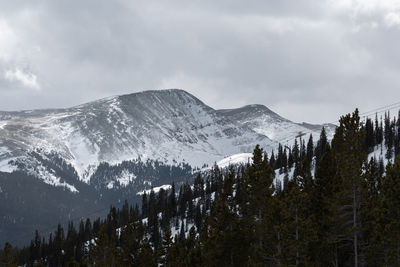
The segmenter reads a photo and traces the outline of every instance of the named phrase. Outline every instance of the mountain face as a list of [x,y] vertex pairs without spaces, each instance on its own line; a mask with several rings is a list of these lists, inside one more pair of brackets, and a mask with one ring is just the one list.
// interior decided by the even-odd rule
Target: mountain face
[[[157,159],[167,163],[185,162],[191,165],[200,167],[204,164],[210,164],[226,156],[242,152],[250,152],[256,144],[261,144],[265,149],[269,150],[276,146],[275,142],[251,129],[224,116],[219,112],[209,107],[193,96],[182,90],[166,90],[162,91],[149,91],[104,99],[67,109],[26,111],[16,112],[0,112],[0,161],[1,171],[15,170],[21,164],[32,166],[40,165],[36,158],[31,156],[32,152],[43,154],[56,154],[74,167],[81,180],[89,183],[91,176],[101,162],[117,163],[126,160],[141,158]],[[40,177],[50,177],[52,173],[37,167],[25,168],[33,174],[39,172]]]
[[283,144],[292,144],[297,136],[307,140],[310,134],[313,134],[314,141],[318,140],[322,127],[325,127],[326,132],[329,139],[333,137],[336,126],[332,124],[326,124],[320,125],[305,123],[296,123],[284,118],[262,105],[249,105],[235,109],[218,110],[219,113],[229,119],[238,123],[243,126],[251,129],[261,135],[267,136],[270,139]]
[[[262,105],[251,105],[236,109],[224,110],[214,110],[192,95],[182,90],[172,89],[173,90],[148,91],[103,99],[67,109],[38,110],[13,112],[0,112],[0,171],[9,172],[19,169],[40,178],[49,184],[63,186],[73,192],[76,190],[69,184],[61,181],[54,168],[43,167],[43,161],[49,161],[49,155],[61,158],[69,166],[74,169],[79,180],[89,183],[98,166],[103,162],[114,164],[135,159],[151,159],[170,164],[186,163],[194,167],[200,167],[206,164],[211,164],[233,154],[252,152],[256,144],[260,144],[267,152],[277,147],[278,142],[286,143],[298,136],[309,134],[319,135],[322,125],[298,124],[284,118]],[[334,130],[334,125],[326,125],[328,134]]]
[[149,91],[107,98],[70,108],[8,112],[0,112],[0,201],[3,205],[0,210],[8,215],[0,217],[0,243],[8,236],[13,237],[15,233],[32,232],[35,228],[48,227],[58,222],[64,222],[74,216],[86,217],[91,210],[107,207],[112,203],[120,203],[126,199],[133,203],[139,199],[138,192],[174,182],[178,184],[187,181],[191,182],[196,169],[224,159],[227,164],[249,157],[257,143],[268,152],[276,148],[283,138],[293,139],[300,133],[311,133],[318,135],[322,125],[298,124],[283,118],[262,105],[253,105],[231,110],[216,110],[208,106],[192,95],[182,90],[174,90]]

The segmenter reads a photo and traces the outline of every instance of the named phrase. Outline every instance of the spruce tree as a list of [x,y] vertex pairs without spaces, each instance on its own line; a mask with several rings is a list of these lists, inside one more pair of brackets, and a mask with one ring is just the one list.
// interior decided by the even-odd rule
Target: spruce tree
[[[359,255],[360,243],[359,239],[361,230],[360,219],[360,211],[363,189],[361,181],[362,167],[366,160],[367,155],[363,148],[365,133],[361,127],[360,119],[358,109],[356,109],[354,113],[350,115],[342,116],[340,120],[340,125],[337,129],[335,136],[332,142],[333,149],[335,153],[335,157],[339,168],[336,173],[341,182],[341,191],[337,198],[338,202],[338,208],[341,214],[341,222],[335,222],[342,226],[344,235],[343,240],[343,249],[349,249],[348,253],[353,252],[352,260],[343,258],[343,262],[353,262],[353,266],[359,266],[360,260]],[[351,240],[350,244],[344,240]]]
[[118,266],[116,246],[116,241],[113,236],[108,236],[107,232],[106,225],[103,225],[100,230],[95,239],[93,243],[90,244],[89,257],[90,262],[95,266]]
[[250,249],[252,253],[250,257],[251,262],[262,262],[264,257],[269,257],[276,252],[268,243],[269,235],[275,236],[275,232],[268,227],[271,217],[271,208],[273,205],[273,200],[272,195],[274,190],[273,185],[272,168],[268,165],[268,161],[264,159],[262,149],[257,145],[253,153],[253,163],[247,170],[245,179],[246,187],[246,191],[248,198],[248,203],[249,207],[245,209],[245,215],[249,219],[250,235],[251,240],[250,245]]
[[137,257],[137,262],[136,260],[137,266],[156,267],[157,265],[157,258],[155,254],[154,256],[154,252],[147,238],[145,238],[142,243],[141,246],[141,248]]
[[16,259],[14,253],[14,252],[10,243],[6,242],[4,247],[2,251],[0,251],[0,266],[9,267],[17,267]]
[[141,245],[142,240],[144,236],[144,230],[141,222],[135,212],[132,212],[129,220],[126,226],[123,227],[121,233],[121,244],[120,257],[124,266],[133,266],[137,265],[137,258],[140,251]]
[[312,164],[312,162],[314,154],[314,148],[313,137],[311,133],[309,139],[307,143],[306,154],[307,160],[310,165]]
[[388,164],[386,172],[386,176],[383,180],[382,185],[382,206],[384,222],[384,226],[383,239],[385,251],[384,257],[386,266],[398,266],[400,259],[400,198],[399,200],[400,192],[400,159],[398,156],[393,164]]
[[322,127],[321,134],[320,132],[320,137],[317,143],[315,150],[316,163],[318,163],[322,156],[323,156],[325,147],[328,143],[325,127]]
[[383,238],[384,228],[383,229],[384,210],[382,206],[381,196],[382,186],[382,178],[379,172],[378,164],[374,158],[371,158],[369,162],[365,165],[364,170],[362,183],[365,194],[362,195],[363,199],[360,211],[361,221],[361,225],[363,226],[362,233],[363,243],[361,247],[361,252],[365,262],[366,262],[367,266],[379,266],[385,261],[384,257],[383,242],[382,243]]
[[169,230],[168,230],[164,232],[160,254],[160,257],[162,265],[168,267],[172,266],[173,260],[171,257],[172,257],[172,253],[171,248],[173,243],[173,239],[171,235],[171,231]]

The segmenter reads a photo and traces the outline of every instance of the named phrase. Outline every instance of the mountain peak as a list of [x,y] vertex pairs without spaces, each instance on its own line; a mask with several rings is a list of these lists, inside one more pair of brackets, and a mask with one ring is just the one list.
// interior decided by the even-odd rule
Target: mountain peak
[[157,96],[175,96],[179,95],[182,96],[186,96],[190,98],[197,98],[188,92],[182,89],[174,88],[170,88],[172,89],[167,89],[149,90],[145,90],[137,92],[125,94],[118,96],[119,98],[130,97],[150,96],[152,95]]
[[262,116],[266,116],[271,118],[275,120],[284,121],[289,121],[278,114],[274,112],[270,109],[264,105],[260,104],[249,104],[251,105],[246,105],[239,108],[233,109],[224,109],[218,110],[218,112],[226,116],[228,116],[232,117],[232,116],[238,120],[240,120],[245,117],[246,118],[253,118]]
[[136,105],[143,106],[143,108],[147,108],[154,105],[168,106],[187,105],[198,105],[202,106],[207,109],[212,109],[209,107],[195,96],[182,89],[162,89],[160,90],[149,90],[122,95],[121,94],[118,98],[122,105]]

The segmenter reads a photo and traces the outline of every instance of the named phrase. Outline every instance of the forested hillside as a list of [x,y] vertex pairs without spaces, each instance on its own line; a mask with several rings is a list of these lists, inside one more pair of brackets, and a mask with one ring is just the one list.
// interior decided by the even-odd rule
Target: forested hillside
[[[223,170],[215,166],[208,172],[199,174],[193,185],[185,184],[175,191],[175,185],[168,191],[161,190],[157,193],[143,194],[141,207],[125,205],[120,209],[111,207],[108,216],[103,219],[81,221],[77,228],[71,222],[65,231],[61,226],[47,238],[36,233],[30,245],[21,249],[12,248],[12,244],[6,243],[0,257],[1,264],[14,267],[16,263],[31,266],[237,266],[397,266],[400,261],[400,175],[399,140],[400,120],[391,120],[387,113],[383,122],[368,120],[362,122],[357,111],[342,117],[332,142],[328,142],[323,130],[315,148],[312,140],[307,142],[301,140],[292,147],[281,146],[276,155],[266,155],[258,145],[254,149],[252,163]],[[385,150],[385,159],[374,158],[372,151]]]

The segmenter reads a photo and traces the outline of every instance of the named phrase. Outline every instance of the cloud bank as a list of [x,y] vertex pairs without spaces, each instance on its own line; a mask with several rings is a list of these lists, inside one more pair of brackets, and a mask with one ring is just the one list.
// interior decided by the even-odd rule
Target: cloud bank
[[359,107],[361,111],[400,101],[400,55],[398,48],[400,41],[400,1],[357,0],[295,1],[284,0],[280,1],[182,1],[174,0],[166,2],[116,0],[110,1],[94,0],[76,1],[16,1],[0,2],[0,110],[9,110],[73,106],[102,97],[151,89],[180,88],[187,90],[214,108],[231,108],[253,103],[263,104],[294,121],[326,122],[336,120],[338,116]]

